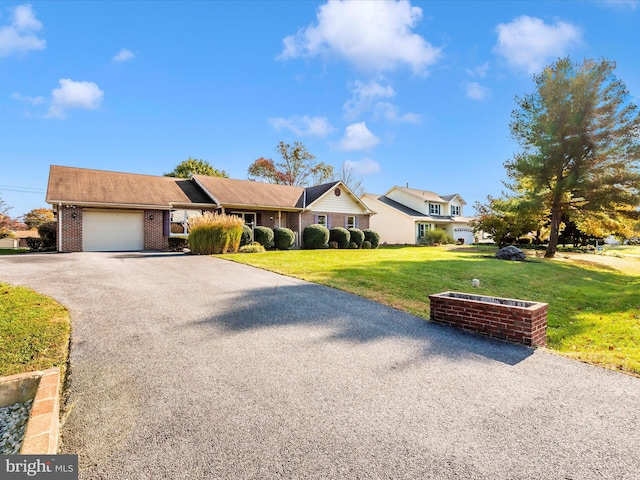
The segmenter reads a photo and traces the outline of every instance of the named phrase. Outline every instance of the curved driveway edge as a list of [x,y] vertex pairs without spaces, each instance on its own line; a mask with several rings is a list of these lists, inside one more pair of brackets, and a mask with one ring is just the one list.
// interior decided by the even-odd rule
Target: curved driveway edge
[[71,370],[61,453],[78,453],[81,479],[397,478],[524,479],[634,479],[640,470],[640,379],[580,363],[540,350],[535,351],[458,332],[346,293],[215,258],[163,253],[76,253],[0,256],[0,281],[27,286],[56,299],[70,309],[72,321]]

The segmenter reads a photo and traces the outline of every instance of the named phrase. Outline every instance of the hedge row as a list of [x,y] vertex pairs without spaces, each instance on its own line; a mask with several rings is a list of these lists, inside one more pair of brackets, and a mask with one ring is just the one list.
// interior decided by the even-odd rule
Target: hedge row
[[380,237],[378,233],[369,229],[362,230],[355,228],[346,229],[341,227],[336,227],[329,230],[325,226],[318,224],[314,224],[306,227],[303,231],[303,239],[304,247],[308,249],[333,248],[339,248],[344,249],[348,248],[359,249],[377,248],[379,245]]

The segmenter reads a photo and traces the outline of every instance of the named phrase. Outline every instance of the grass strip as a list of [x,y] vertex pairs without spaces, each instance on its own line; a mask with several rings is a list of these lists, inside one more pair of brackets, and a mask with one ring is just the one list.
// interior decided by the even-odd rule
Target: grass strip
[[0,283],[0,376],[4,376],[38,370],[42,370],[57,366],[61,367],[63,377],[66,365],[70,332],[70,322],[68,310],[52,299],[27,288]]

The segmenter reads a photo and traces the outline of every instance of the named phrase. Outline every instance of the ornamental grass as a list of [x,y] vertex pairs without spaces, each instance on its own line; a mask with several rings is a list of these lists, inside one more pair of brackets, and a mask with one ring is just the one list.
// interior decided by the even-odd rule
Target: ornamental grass
[[192,253],[206,255],[210,254],[233,253],[237,252],[239,247],[243,229],[244,220],[237,216],[206,212],[204,214],[192,217],[188,219],[189,232],[189,244]]

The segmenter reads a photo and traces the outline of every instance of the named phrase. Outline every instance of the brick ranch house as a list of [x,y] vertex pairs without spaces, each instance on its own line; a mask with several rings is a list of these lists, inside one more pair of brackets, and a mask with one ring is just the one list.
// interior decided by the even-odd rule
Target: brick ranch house
[[330,228],[339,226],[344,227],[369,228],[369,219],[373,213],[340,180],[308,188],[197,175],[185,179],[51,165],[45,201],[52,206],[58,221],[57,250],[61,252],[163,250],[168,249],[169,237],[185,235],[188,218],[206,211],[238,215],[250,226],[287,227],[296,232],[296,245],[301,246],[302,230],[309,224],[320,223]]

